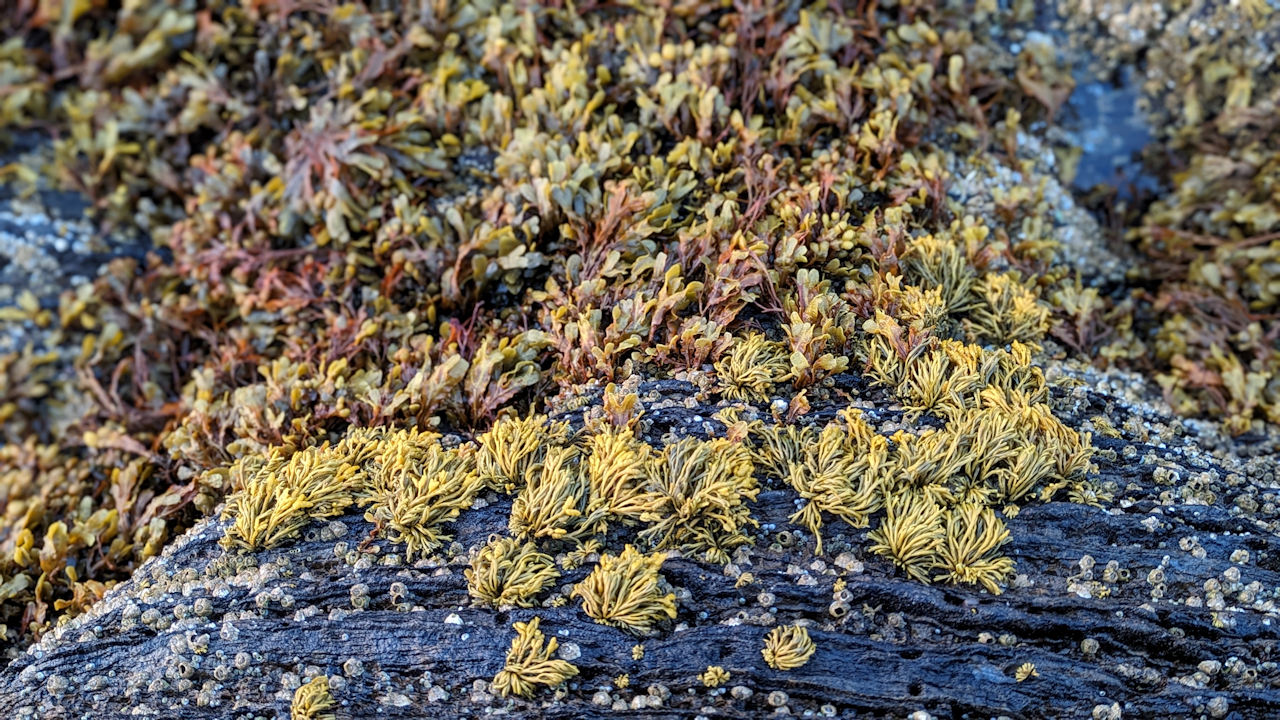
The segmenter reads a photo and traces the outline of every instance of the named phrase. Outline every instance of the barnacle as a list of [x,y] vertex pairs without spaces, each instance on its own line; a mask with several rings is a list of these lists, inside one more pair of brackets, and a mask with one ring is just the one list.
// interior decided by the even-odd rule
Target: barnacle
[[301,529],[315,519],[338,515],[355,502],[355,492],[364,479],[361,469],[348,461],[346,454],[339,449],[321,445],[294,453],[286,449],[277,449],[263,462],[247,461],[243,488],[228,499],[223,516],[232,519],[221,542],[224,546],[255,550],[273,547],[286,540],[297,536]]
[[806,664],[815,651],[816,648],[806,628],[796,625],[775,627],[765,637],[762,653],[765,662],[772,668],[783,671],[796,669]]
[[724,668],[720,666],[708,666],[705,671],[698,676],[699,681],[706,687],[711,688],[715,688],[725,684],[730,680],[730,673]]
[[532,606],[537,595],[554,583],[558,576],[552,557],[538,551],[533,543],[520,543],[510,538],[494,537],[479,550],[464,573],[471,596],[485,603],[498,607],[513,605],[524,607]]
[[578,674],[578,669],[568,661],[552,658],[558,647],[558,641],[553,637],[548,640],[539,628],[540,618],[535,617],[527,622],[517,622],[513,625],[516,635],[506,656],[505,664],[492,681],[493,690],[503,697],[517,695],[528,698],[532,697],[538,685],[555,686]]
[[662,591],[660,571],[665,557],[660,553],[644,555],[628,544],[618,556],[603,554],[598,564],[586,578],[574,587],[572,596],[582,598],[584,612],[598,622],[618,627],[638,636],[651,635],[656,624],[676,617],[675,594]]
[[867,534],[874,544],[869,548],[872,552],[889,557],[895,564],[920,582],[929,582],[929,571],[933,566],[935,555],[943,540],[942,509],[933,501],[921,495],[904,493],[889,496],[885,504],[886,514],[878,528]]
[[1027,662],[1020,665],[1015,671],[1015,681],[1021,682],[1034,677],[1039,677],[1039,673],[1034,664]]
[[992,595],[1001,593],[999,583],[1013,571],[1013,562],[1009,558],[997,555],[997,550],[1009,540],[1008,531],[992,510],[975,503],[962,503],[948,511],[944,520],[944,536],[938,549],[936,567],[944,571],[935,578],[954,582],[981,583]]
[[647,485],[651,504],[641,519],[650,524],[639,536],[657,549],[677,548],[702,553],[711,561],[726,562],[732,550],[751,541],[744,530],[758,524],[751,516],[747,503],[755,499],[759,491],[749,451],[741,444],[718,438],[707,441],[683,438],[664,448],[661,454],[649,464]]
[[334,711],[338,705],[330,693],[328,677],[324,675],[319,675],[308,682],[298,687],[294,694],[290,710],[290,720],[334,720],[337,716]]
[[752,333],[735,342],[724,356],[715,363],[719,390],[724,397],[735,400],[767,400],[776,385],[789,379],[792,367],[785,346],[781,343],[769,341],[761,333]]

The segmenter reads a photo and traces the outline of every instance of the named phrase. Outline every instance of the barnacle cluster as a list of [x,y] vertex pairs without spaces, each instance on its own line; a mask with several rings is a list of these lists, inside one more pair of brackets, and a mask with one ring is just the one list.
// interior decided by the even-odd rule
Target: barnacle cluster
[[[157,250],[145,258],[118,257],[56,298],[0,292],[0,326],[41,335],[0,358],[0,625],[11,652],[94,601],[170,538],[226,500],[226,546],[250,552],[292,539],[310,522],[356,508],[411,559],[432,555],[450,540],[448,526],[487,492],[512,496],[507,534],[473,555],[469,585],[478,602],[525,605],[550,581],[545,558],[564,551],[570,564],[605,553],[578,593],[597,615],[644,633],[676,610],[656,578],[665,551],[724,564],[757,536],[750,505],[770,482],[793,489],[801,501],[793,520],[821,541],[826,522],[870,529],[871,546],[915,578],[998,586],[1009,572],[1002,515],[1032,498],[1106,502],[1108,491],[1089,482],[1091,439],[1059,421],[1042,365],[1051,353],[1140,364],[1152,344],[1170,400],[1182,410],[1219,412],[1240,431],[1276,414],[1274,214],[1267,209],[1274,133],[1258,132],[1271,80],[1233,72],[1234,58],[1178,57],[1197,80],[1179,147],[1211,149],[1131,239],[1152,257],[1158,296],[1117,300],[1067,274],[1041,187],[997,187],[991,208],[975,208],[951,190],[972,167],[1019,167],[1018,134],[1054,124],[1062,87],[984,22],[1006,11],[956,12],[953,3],[675,3],[535,4],[477,0],[390,5],[320,2],[16,4],[0,52],[0,141],[19,129],[49,137],[0,177],[83,193],[105,230],[144,234]],[[728,411],[766,406],[775,422],[645,441],[634,386],[642,380],[685,380]],[[905,429],[892,435],[849,413],[819,428],[809,411],[847,402],[840,383],[856,375],[875,382],[869,402],[902,408]],[[604,399],[581,433],[562,418],[604,387]]]

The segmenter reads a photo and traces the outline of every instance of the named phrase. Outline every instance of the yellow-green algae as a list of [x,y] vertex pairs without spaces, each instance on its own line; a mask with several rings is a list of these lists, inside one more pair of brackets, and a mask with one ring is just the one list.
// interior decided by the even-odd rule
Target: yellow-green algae
[[[472,0],[401,13],[361,4],[22,4],[0,49],[0,128],[57,130],[41,174],[8,164],[0,174],[85,192],[106,225],[147,231],[165,256],[122,260],[58,298],[56,313],[27,297],[0,320],[44,329],[43,342],[0,357],[0,499],[0,615],[8,643],[24,644],[102,595],[112,582],[230,494],[228,545],[251,549],[286,541],[308,521],[356,507],[412,556],[432,554],[448,537],[446,527],[485,490],[524,496],[510,533],[590,554],[609,528],[626,528],[635,541],[720,562],[752,539],[747,501],[763,479],[789,483],[803,502],[793,520],[818,537],[830,519],[872,529],[872,544],[919,578],[998,586],[1009,572],[999,552],[1010,504],[1057,496],[1105,503],[1108,490],[1089,481],[1090,440],[1055,418],[1041,364],[1055,337],[1075,356],[1139,367],[1153,346],[1160,380],[1175,408],[1219,414],[1238,432],[1276,418],[1274,215],[1268,209],[1274,134],[1250,129],[1271,84],[1223,41],[1198,54],[1159,50],[1192,77],[1174,146],[1199,149],[1173,192],[1152,207],[1132,241],[1157,263],[1139,265],[1161,295],[1116,301],[1069,277],[1052,240],[1042,188],[995,188],[996,209],[974,218],[948,192],[954,167],[1019,166],[1017,134],[1053,116],[1063,97],[1052,63],[989,32],[1019,22],[1020,12],[900,3],[862,12],[805,4],[635,3],[579,9]],[[731,437],[650,445],[633,436],[634,406],[606,393],[601,420],[613,430],[577,436],[536,414],[581,403],[594,388],[635,378],[687,378],[732,403],[766,403],[783,424],[730,428]],[[866,374],[913,419],[931,416],[942,426],[887,436],[798,426],[814,399],[832,400],[831,382],[845,372]],[[1221,23],[1232,38],[1266,18],[1254,5]],[[752,445],[719,461],[709,451],[744,438]]]

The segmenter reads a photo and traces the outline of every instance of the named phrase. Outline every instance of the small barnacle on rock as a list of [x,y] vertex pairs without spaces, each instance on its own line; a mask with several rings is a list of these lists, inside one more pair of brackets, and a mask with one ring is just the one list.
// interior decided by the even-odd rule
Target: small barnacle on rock
[[571,596],[582,598],[584,612],[596,621],[618,627],[638,636],[653,634],[656,624],[676,617],[676,602],[674,593],[664,592],[660,586],[660,570],[664,560],[663,553],[644,555],[628,544],[619,556],[602,555],[596,568],[581,582],[575,586]]
[[290,720],[335,720],[336,714],[332,711],[338,706],[331,694],[327,676],[321,675],[316,677],[309,682],[298,687],[294,694],[290,710]]
[[777,670],[793,670],[806,664],[815,651],[815,646],[806,628],[796,625],[789,625],[774,628],[765,637],[762,655],[767,664]]
[[468,591],[475,598],[485,603],[498,607],[510,605],[529,607],[534,604],[535,597],[554,582],[558,576],[552,557],[538,551],[533,543],[520,543],[512,539],[503,537],[494,537],[479,550],[464,573],[468,582]]
[[537,685],[555,686],[578,674],[578,669],[566,660],[552,659],[559,643],[554,637],[547,640],[539,628],[540,618],[536,617],[527,622],[518,622],[513,625],[516,635],[507,654],[504,667],[494,678],[492,683],[494,691],[504,697],[514,694],[528,698],[533,696]]
[[730,673],[724,668],[720,666],[708,666],[704,672],[699,675],[699,679],[707,688],[715,688],[725,684],[730,680]]
[[1022,682],[1030,678],[1039,677],[1039,673],[1034,664],[1029,662],[1027,662],[1020,665],[1015,671],[1015,678],[1017,682]]

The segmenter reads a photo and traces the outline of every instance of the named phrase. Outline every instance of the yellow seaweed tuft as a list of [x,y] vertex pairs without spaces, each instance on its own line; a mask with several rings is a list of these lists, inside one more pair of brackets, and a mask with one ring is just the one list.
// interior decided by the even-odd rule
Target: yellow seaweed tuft
[[770,477],[787,478],[793,467],[803,462],[808,448],[816,439],[818,432],[811,427],[788,424],[767,424],[761,421],[754,421],[748,425],[750,436],[754,445],[752,449],[753,459],[757,467]]
[[699,680],[705,687],[712,688],[720,687],[729,681],[731,677],[730,673],[726,669],[721,666],[708,666],[705,671],[698,676]]
[[652,460],[653,448],[638,439],[630,429],[603,431],[589,436],[585,442],[586,454],[585,468],[593,506],[605,512],[611,520],[618,520],[629,524],[637,522],[643,514],[653,509],[653,498],[646,493],[647,467]]
[[1049,330],[1049,309],[1030,288],[1023,284],[1019,276],[1014,273],[993,273],[980,279],[973,290],[978,299],[965,322],[971,336],[985,338],[1002,344],[1015,341],[1034,342],[1043,337]]
[[242,461],[244,487],[229,498],[222,517],[234,519],[221,541],[223,547],[256,550],[274,547],[284,541],[298,536],[299,532],[314,519],[339,515],[355,501],[355,493],[363,478],[361,470],[349,461],[342,449],[326,445],[295,452],[283,447],[273,450],[265,461]]
[[488,543],[477,552],[464,574],[468,582],[468,590],[471,596],[484,603],[497,607],[510,606],[529,607],[534,604],[536,596],[552,584],[559,575],[550,556],[538,551],[533,543],[520,543],[510,538],[492,537]]
[[544,460],[529,471],[526,482],[514,500],[509,519],[509,530],[519,538],[561,540],[581,545],[593,534],[602,530],[602,512],[593,512],[589,506],[591,498],[590,485],[579,464],[579,451],[572,447],[551,447],[546,450]]
[[806,448],[803,461],[792,465],[786,479],[805,502],[801,509],[791,516],[791,521],[809,529],[816,539],[816,553],[822,553],[823,542],[822,538],[823,514],[834,515],[855,528],[867,527],[872,514],[881,507],[883,494],[881,485],[889,460],[888,442],[884,437],[871,435],[863,448],[849,439],[857,437],[845,428],[834,422],[823,429],[817,440]]
[[522,486],[529,472],[543,460],[547,448],[567,442],[570,433],[567,422],[551,422],[545,415],[535,415],[527,418],[504,417],[495,423],[492,428],[477,438],[480,448],[477,458],[477,469],[482,480],[491,488],[511,492]]
[[964,248],[960,247],[952,238],[944,236],[924,235],[912,240],[902,258],[906,278],[918,286],[937,289],[948,315],[967,310],[972,302],[971,293],[976,280],[976,273]]
[[875,543],[870,547],[871,552],[888,557],[900,568],[919,581],[929,583],[929,571],[933,565],[936,552],[942,540],[942,509],[933,501],[921,495],[904,493],[890,496],[886,502],[886,515],[877,529],[870,532],[867,537]]
[[598,622],[618,627],[638,636],[653,634],[656,624],[676,618],[676,603],[674,594],[662,591],[660,570],[664,560],[662,553],[642,554],[631,545],[627,545],[619,556],[602,555],[598,564],[588,576],[574,587],[571,595],[582,599],[584,612]]
[[320,675],[297,688],[292,701],[290,711],[290,720],[335,720],[336,714],[332,711],[338,706],[331,694],[327,676]]
[[484,485],[476,469],[475,454],[471,448],[444,449],[437,443],[422,444],[415,436],[393,432],[386,438],[376,459],[370,463],[365,497],[370,504],[364,516],[383,530],[392,541],[407,544],[406,554],[410,560],[416,555],[428,556],[451,538],[443,530],[443,525],[456,519],[463,510],[470,507]]
[[657,550],[675,548],[703,554],[710,561],[726,563],[733,550],[752,541],[745,531],[748,527],[757,525],[746,503],[755,499],[759,491],[750,452],[744,445],[719,438],[703,441],[693,438],[683,438],[663,448],[662,454],[648,465],[649,476],[648,485],[652,503],[642,519],[651,524],[639,536]]
[[806,628],[796,625],[790,625],[773,628],[765,637],[762,655],[766,663],[772,668],[783,671],[796,669],[806,664],[814,653],[816,648]]
[[736,340],[725,356],[715,362],[714,367],[717,374],[719,392],[727,399],[745,401],[763,401],[768,400],[776,385],[790,379],[792,365],[786,346],[782,343],[767,340],[761,333],[752,333],[743,338]]
[[944,520],[944,536],[938,549],[935,567],[943,571],[935,579],[945,579],[955,583],[981,583],[991,594],[1001,594],[1000,583],[1013,572],[1013,561],[1006,557],[997,555],[996,551],[1008,541],[1009,533],[1003,522],[998,519],[993,510],[974,503],[962,503],[949,511]]
[[516,635],[507,654],[504,668],[496,674],[492,682],[493,690],[501,696],[518,695],[527,698],[532,697],[537,686],[555,686],[578,674],[578,669],[568,661],[552,658],[558,646],[558,641],[553,637],[548,640],[539,628],[540,618],[534,617],[530,621],[513,623]]

